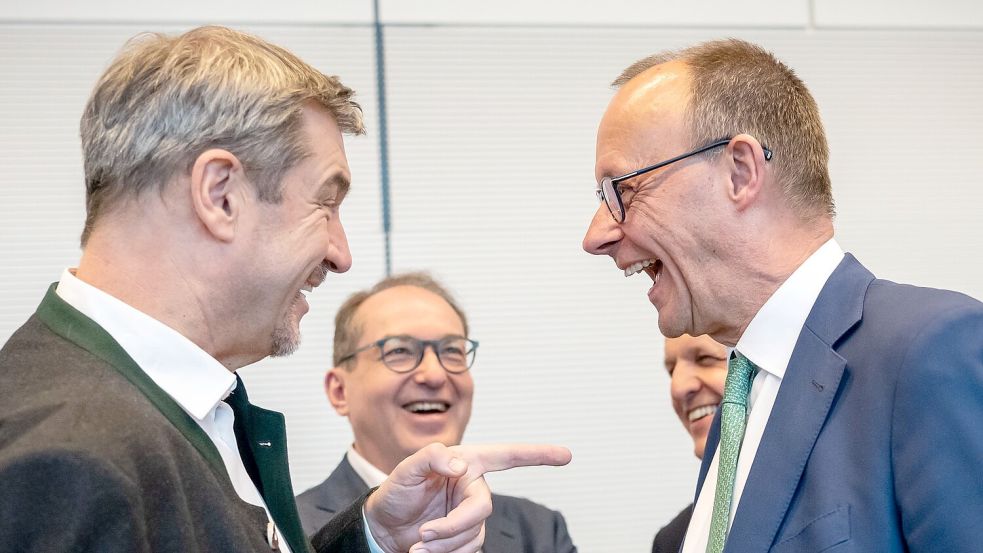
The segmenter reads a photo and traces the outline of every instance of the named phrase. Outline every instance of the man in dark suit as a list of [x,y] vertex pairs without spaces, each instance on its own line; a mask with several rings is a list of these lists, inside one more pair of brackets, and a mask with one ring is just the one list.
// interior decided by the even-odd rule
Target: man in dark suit
[[682,549],[685,553],[819,551],[971,551],[983,544],[983,491],[977,469],[983,454],[983,400],[983,304],[959,293],[901,285],[877,279],[834,241],[827,145],[817,106],[801,79],[764,49],[740,40],[723,40],[646,58],[627,68],[614,84],[619,88],[599,124],[595,170],[601,202],[583,242],[590,253],[611,256],[626,276],[644,272],[653,281],[647,297],[659,312],[659,329],[667,336],[707,334],[736,350],[730,359],[723,400],[708,439],[693,513]]
[[[329,272],[345,272],[352,262],[338,212],[351,180],[341,133],[363,133],[361,114],[350,89],[278,47],[251,36],[219,27],[204,27],[177,36],[149,35],[130,43],[100,78],[81,118],[87,210],[81,261],[48,290],[35,315],[10,338],[0,353],[0,551],[304,552],[310,549],[293,501],[282,415],[251,405],[235,370],[270,355],[289,355],[299,344],[299,321],[309,308],[304,294],[321,284]],[[318,551],[475,551],[492,502],[481,473],[524,463],[565,462],[569,453],[559,448],[501,446],[450,448],[436,445],[407,458],[372,495],[362,495],[314,540]]]
[[[670,395],[674,410],[693,442],[695,457],[702,459],[709,429],[723,397],[725,379],[727,371],[727,348],[707,336],[692,336],[684,334],[678,337],[665,339],[664,350],[664,365],[670,377]],[[683,541],[692,513],[694,505],[690,504],[657,533],[653,541],[652,553],[677,553]]]
[[[471,340],[466,316],[449,292],[426,273],[410,273],[386,278],[369,289],[353,294],[340,308],[335,319],[334,368],[326,374],[325,387],[329,401],[339,414],[348,418],[354,432],[354,442],[344,458],[325,481],[299,495],[297,502],[304,529],[313,534],[356,498],[378,484],[407,456],[434,441],[451,447],[460,443],[471,414],[473,383],[470,371],[478,343]],[[484,553],[568,553],[576,551],[561,514],[525,499],[492,494],[493,512],[486,522]]]

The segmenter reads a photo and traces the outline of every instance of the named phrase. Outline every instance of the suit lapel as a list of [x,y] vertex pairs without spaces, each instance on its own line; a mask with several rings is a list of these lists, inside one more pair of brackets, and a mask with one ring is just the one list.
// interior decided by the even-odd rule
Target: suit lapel
[[720,413],[719,409],[715,415],[708,433],[704,448],[704,453],[701,464],[696,492],[694,499],[694,506],[700,494],[712,460],[719,443],[720,433]]
[[[243,421],[246,439],[258,469],[260,482],[256,483],[283,537],[295,553],[309,551],[309,543],[303,530],[296,505],[288,468],[284,416],[280,413],[271,411],[249,404]],[[236,390],[248,402],[248,396],[240,378]]]
[[203,457],[220,478],[230,482],[224,463],[218,451],[211,440],[194,420],[138,366],[120,345],[100,326],[60,298],[55,291],[56,284],[52,284],[37,310],[38,317],[55,333],[106,362],[121,374],[149,400],[193,446]]
[[836,342],[861,319],[865,290],[874,277],[848,253],[823,288],[798,339],[747,480],[727,542],[726,551],[767,551],[781,526],[804,469],[838,391],[846,362],[834,349]]
[[518,522],[512,518],[505,515],[511,512],[503,507],[498,497],[493,494],[492,498],[494,515],[488,518],[485,523],[486,529],[486,539],[481,551],[485,553],[509,553],[523,549],[517,541],[521,533]]
[[368,485],[359,477],[345,455],[340,463],[324,482],[316,487],[315,504],[317,508],[333,515],[347,507],[354,501],[366,493],[369,489]]
[[804,331],[798,341],[752,466],[727,541],[727,550],[756,551],[767,551],[784,517],[801,475],[836,394],[845,364],[843,359],[808,331]]

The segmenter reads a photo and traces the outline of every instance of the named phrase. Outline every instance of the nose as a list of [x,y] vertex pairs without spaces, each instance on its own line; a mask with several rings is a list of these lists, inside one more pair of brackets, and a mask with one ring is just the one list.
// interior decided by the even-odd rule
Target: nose
[[618,242],[623,238],[623,232],[620,224],[616,222],[605,204],[602,202],[598,207],[588,228],[582,244],[584,250],[595,255],[613,255],[613,251]]
[[349,270],[352,264],[352,259],[346,234],[340,219],[340,214],[330,221],[329,234],[329,240],[326,255],[324,261],[328,266],[330,271],[336,273],[343,273]]
[[673,400],[677,402],[684,402],[698,392],[702,386],[701,380],[696,376],[696,372],[689,365],[687,361],[679,360],[674,367],[670,384],[670,393]]
[[414,381],[419,384],[432,388],[441,388],[447,381],[448,375],[440,362],[433,347],[425,347],[423,358],[414,372]]

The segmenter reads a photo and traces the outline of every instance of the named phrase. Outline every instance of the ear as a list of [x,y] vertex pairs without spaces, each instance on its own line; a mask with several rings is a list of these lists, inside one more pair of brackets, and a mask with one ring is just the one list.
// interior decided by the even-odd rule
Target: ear
[[199,155],[191,169],[191,183],[192,205],[195,213],[202,224],[216,239],[225,242],[231,241],[235,237],[236,224],[245,200],[248,183],[245,178],[243,168],[236,156],[223,149],[210,149]]
[[347,416],[349,412],[347,400],[346,387],[346,378],[352,373],[341,367],[334,367],[326,374],[325,381],[325,390],[327,397],[337,413],[342,416]]
[[765,182],[766,155],[770,157],[755,138],[746,134],[741,134],[734,137],[725,150],[730,176],[728,194],[738,211],[743,211],[753,205],[763,190]]

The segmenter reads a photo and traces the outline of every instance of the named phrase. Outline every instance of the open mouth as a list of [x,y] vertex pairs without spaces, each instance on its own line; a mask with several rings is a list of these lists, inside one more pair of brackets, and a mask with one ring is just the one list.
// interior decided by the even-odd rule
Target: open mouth
[[449,403],[441,401],[415,401],[403,405],[403,408],[408,411],[415,414],[438,414],[447,412],[450,407]]
[[654,284],[658,283],[663,267],[663,263],[658,258],[652,258],[650,259],[636,262],[628,266],[624,271],[625,277],[629,277],[644,271],[647,274],[652,278]]
[[299,291],[301,293],[310,293],[324,282],[329,271],[329,266],[325,263],[321,263],[309,277]]
[[716,412],[720,404],[713,404],[711,405],[706,405],[695,408],[689,411],[687,415],[689,421],[694,422],[708,416],[713,416]]

